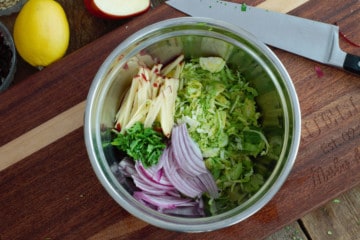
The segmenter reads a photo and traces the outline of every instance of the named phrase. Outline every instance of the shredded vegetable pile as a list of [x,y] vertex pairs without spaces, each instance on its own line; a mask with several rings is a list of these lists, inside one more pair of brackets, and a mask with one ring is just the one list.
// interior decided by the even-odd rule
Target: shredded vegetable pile
[[111,144],[127,155],[124,159],[119,159],[118,169],[126,177],[132,179],[136,187],[133,193],[134,198],[155,210],[169,214],[193,217],[219,214],[237,206],[257,191],[263,185],[265,176],[254,169],[254,158],[267,154],[269,146],[259,123],[260,114],[257,109],[256,102],[257,91],[248,84],[240,72],[229,68],[223,59],[217,57],[199,58],[186,61],[181,56],[165,67],[160,64],[155,65],[150,69],[139,64],[139,72],[132,81],[131,85],[122,102],[114,124],[114,137]]
[[251,158],[266,154],[268,146],[266,139],[262,132],[258,122],[260,115],[257,111],[255,99],[257,92],[254,88],[250,87],[241,74],[225,66],[220,71],[211,72],[203,68],[198,59],[194,59],[185,65],[181,75],[181,80],[177,98],[175,119],[179,122],[186,123],[191,137],[194,141],[198,143],[207,166],[215,179],[220,192],[219,198],[210,201],[210,210],[213,214],[225,211],[238,205],[247,197],[258,190],[264,181],[263,176],[254,172],[253,165]]

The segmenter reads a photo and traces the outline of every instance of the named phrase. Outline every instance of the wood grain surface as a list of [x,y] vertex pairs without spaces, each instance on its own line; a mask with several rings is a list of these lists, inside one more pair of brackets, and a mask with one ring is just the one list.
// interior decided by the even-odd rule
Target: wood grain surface
[[310,236],[314,239],[338,239],[347,240],[358,239],[360,235],[360,211],[359,207],[360,199],[360,185],[345,194],[338,196],[316,210],[304,216],[301,220],[304,227]]
[[[116,204],[101,186],[91,168],[85,149],[81,120],[72,121],[68,114],[82,116],[82,107],[93,77],[102,62],[115,46],[131,34],[145,26],[164,19],[181,16],[181,13],[165,5],[161,5],[136,18],[118,22],[111,22],[91,17],[83,8],[80,1],[62,2],[67,10],[73,31],[85,31],[81,38],[72,37],[70,52],[66,57],[40,72],[29,67],[21,67],[15,84],[0,96],[0,239],[145,239],[261,239],[310,212],[360,183],[360,81],[359,77],[334,68],[322,65],[274,48],[272,48],[288,70],[297,90],[302,111],[302,141],[297,159],[289,178],[274,199],[260,211],[245,221],[228,228],[213,232],[197,234],[178,233],[164,230],[151,226],[132,216]],[[344,34],[354,42],[360,42],[360,27],[359,2],[354,0],[342,1],[341,6],[336,2],[325,3],[311,0],[299,5],[297,1],[287,1],[298,5],[290,14],[330,23],[337,23]],[[342,48],[354,54],[360,55],[360,49],[353,46],[342,39],[341,44]],[[98,37],[91,34],[87,36],[86,31],[94,27],[100,28]],[[37,136],[46,131],[44,144],[39,143]],[[250,1],[246,2],[251,5],[264,4],[263,1]],[[89,41],[87,45],[77,50],[75,45]],[[314,67],[320,68],[324,75],[319,78]],[[11,20],[14,16],[2,18],[11,26]],[[78,15],[71,15],[71,8],[78,9]],[[58,126],[57,121],[71,123]],[[112,31],[103,36],[103,31]],[[19,65],[26,66],[26,62]]]

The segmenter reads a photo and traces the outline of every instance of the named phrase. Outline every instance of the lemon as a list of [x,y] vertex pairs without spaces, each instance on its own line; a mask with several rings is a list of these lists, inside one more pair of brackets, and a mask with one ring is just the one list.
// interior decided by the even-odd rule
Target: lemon
[[219,57],[200,57],[199,62],[200,66],[205,70],[207,70],[213,73],[221,71],[224,68],[225,64],[225,60]]
[[16,18],[14,26],[14,40],[16,48],[20,56],[27,62],[33,66],[38,67],[43,67],[47,66],[63,57],[68,47],[70,34],[68,21],[65,13],[61,5],[57,2],[53,0],[29,0],[23,7]]

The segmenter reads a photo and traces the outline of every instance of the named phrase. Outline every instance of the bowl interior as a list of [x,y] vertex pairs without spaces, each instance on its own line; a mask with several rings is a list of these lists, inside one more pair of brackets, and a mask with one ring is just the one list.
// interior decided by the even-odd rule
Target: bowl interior
[[[89,155],[95,171],[98,177],[111,196],[123,207],[136,216],[150,223],[160,227],[181,231],[204,231],[218,229],[238,222],[250,216],[266,204],[277,192],[285,180],[295,160],[300,136],[300,112],[296,95],[289,76],[280,62],[269,49],[246,32],[227,24],[208,19],[188,18],[183,18],[165,21],[146,28],[132,36],[117,47],[101,67],[94,81],[89,93],[85,121],[85,134]],[[189,219],[162,214],[148,208],[134,200],[129,192],[132,185],[121,177],[121,173],[113,174],[110,167],[119,160],[115,151],[111,148],[101,147],[111,138],[108,130],[113,127],[115,115],[119,107],[121,97],[129,86],[132,78],[137,72],[137,68],[131,64],[133,58],[139,58],[151,65],[157,62],[165,64],[183,53],[187,59],[205,56],[219,56],[225,59],[228,65],[240,68],[244,76],[258,92],[257,102],[262,116],[261,120],[264,132],[271,146],[273,156],[277,157],[276,161],[267,158],[259,159],[259,164],[263,164],[267,168],[272,168],[272,174],[268,176],[266,182],[258,192],[235,209],[217,216]]]
[[28,0],[19,0],[15,1],[16,0],[12,1],[1,1],[0,6],[3,8],[0,8],[0,16],[5,16],[10,15],[12,14],[20,11],[22,7]]
[[[8,74],[5,78],[1,78],[0,87],[0,92],[2,92],[7,89],[13,80],[16,70],[16,51],[12,36],[4,24],[0,22],[0,33],[3,38],[3,42],[10,50],[12,54],[11,57],[9,64]],[[5,51],[0,53],[3,54],[2,58],[5,58],[5,54],[7,55],[8,53],[6,49],[6,53]]]

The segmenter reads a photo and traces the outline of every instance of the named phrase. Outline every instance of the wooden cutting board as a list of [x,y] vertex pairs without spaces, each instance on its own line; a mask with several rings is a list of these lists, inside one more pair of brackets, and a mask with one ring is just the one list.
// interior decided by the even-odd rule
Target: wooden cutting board
[[[345,72],[341,70],[319,64],[277,49],[273,49],[288,70],[293,80],[299,97],[302,113],[302,140],[297,159],[289,178],[274,199],[260,211],[245,221],[225,229],[209,233],[193,234],[171,232],[154,227],[130,215],[113,201],[101,186],[91,168],[86,152],[83,137],[83,114],[86,96],[92,80],[101,63],[116,45],[136,31],[152,23],[169,18],[185,15],[165,5],[162,5],[126,23],[110,33],[73,52],[62,60],[18,83],[0,95],[0,239],[110,239],[260,239],[302,216],[341,193],[360,183],[360,77]],[[285,12],[294,9],[291,14],[331,23],[337,23],[344,34],[354,42],[360,43],[359,5],[357,0],[345,0],[341,4],[317,1],[250,1],[246,4],[257,5],[267,8],[280,7],[276,10]],[[360,55],[360,50],[342,39],[341,44],[344,50]],[[319,76],[316,69],[320,69],[324,76]]]

